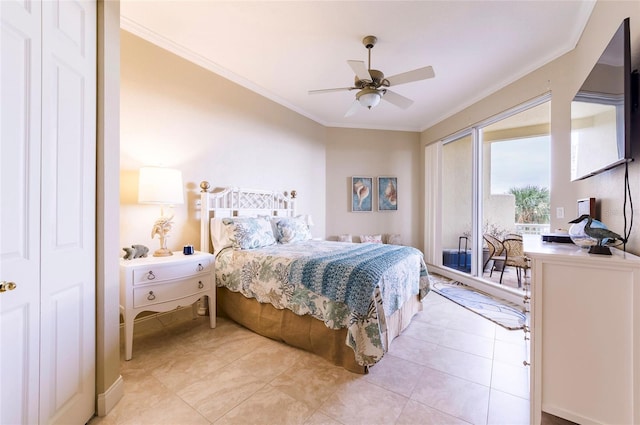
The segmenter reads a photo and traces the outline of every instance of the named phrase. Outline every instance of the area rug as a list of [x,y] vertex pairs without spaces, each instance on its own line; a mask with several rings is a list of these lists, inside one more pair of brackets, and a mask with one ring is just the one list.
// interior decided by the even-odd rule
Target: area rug
[[522,329],[527,323],[527,314],[523,311],[522,307],[504,300],[500,300],[461,283],[436,274],[430,274],[431,289],[435,292],[493,322],[509,330],[517,330]]

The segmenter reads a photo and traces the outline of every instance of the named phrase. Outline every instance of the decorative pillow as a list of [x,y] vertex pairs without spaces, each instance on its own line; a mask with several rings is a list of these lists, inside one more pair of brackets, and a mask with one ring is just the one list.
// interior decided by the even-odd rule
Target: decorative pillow
[[342,234],[337,236],[337,241],[342,242],[352,242],[352,235],[350,234]]
[[234,218],[225,218],[221,220],[228,228],[227,232],[232,245],[236,249],[253,249],[271,245],[276,243],[273,232],[270,220],[264,217],[236,217]]
[[210,222],[210,232],[211,242],[213,246],[213,254],[217,255],[222,249],[233,246],[231,241],[227,230],[228,226],[223,223],[223,218],[212,218]]
[[307,224],[304,219],[296,217],[297,218],[282,218],[276,222],[277,230],[277,236],[278,242],[283,244],[311,239],[312,237]]
[[401,245],[402,245],[402,239],[400,234],[387,234],[386,237],[386,244]]
[[360,239],[361,243],[369,242],[370,243],[382,243],[382,237],[381,233],[376,235],[360,235]]

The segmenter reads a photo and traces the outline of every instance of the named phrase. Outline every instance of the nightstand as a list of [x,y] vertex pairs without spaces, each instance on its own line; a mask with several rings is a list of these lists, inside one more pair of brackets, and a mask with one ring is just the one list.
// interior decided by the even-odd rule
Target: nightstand
[[150,257],[128,260],[120,259],[120,300],[125,326],[125,359],[129,361],[132,357],[133,328],[136,316],[143,311],[162,312],[170,311],[182,306],[191,305],[204,296],[208,298],[210,328],[216,328],[216,290],[214,282],[214,256],[208,253],[196,252],[192,255],[185,255],[181,252],[174,252],[172,256],[162,257]]

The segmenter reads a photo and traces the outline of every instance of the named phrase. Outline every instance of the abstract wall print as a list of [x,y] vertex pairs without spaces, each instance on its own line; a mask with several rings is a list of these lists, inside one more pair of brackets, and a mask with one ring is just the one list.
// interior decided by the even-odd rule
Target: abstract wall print
[[351,186],[352,212],[371,212],[373,204],[372,200],[373,194],[373,178],[368,177],[352,176]]
[[378,177],[378,211],[397,211],[397,177]]

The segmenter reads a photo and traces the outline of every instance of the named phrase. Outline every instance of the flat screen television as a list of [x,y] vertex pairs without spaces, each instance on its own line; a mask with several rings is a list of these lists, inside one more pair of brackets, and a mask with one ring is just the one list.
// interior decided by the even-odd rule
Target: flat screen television
[[580,180],[610,169],[633,159],[632,151],[639,142],[633,138],[637,129],[632,129],[637,119],[637,111],[632,111],[637,105],[637,72],[631,73],[630,27],[629,18],[625,18],[574,98],[571,105],[571,181]]

